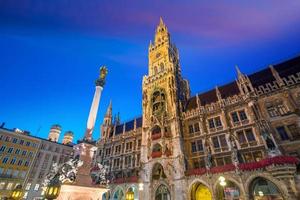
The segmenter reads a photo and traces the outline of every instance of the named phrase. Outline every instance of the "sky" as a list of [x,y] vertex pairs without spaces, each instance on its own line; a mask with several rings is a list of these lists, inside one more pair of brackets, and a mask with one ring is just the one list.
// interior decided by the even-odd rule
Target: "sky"
[[98,77],[100,65],[106,65],[109,71],[101,99],[93,137],[97,139],[100,135],[100,126],[110,100],[112,100],[114,114],[120,112],[122,122],[142,115],[141,95],[142,91],[142,78],[148,72],[148,42],[153,39],[155,29],[161,16],[170,31],[172,40],[179,50],[180,60],[183,76],[190,81],[192,94],[201,93],[236,79],[235,65],[238,65],[242,72],[249,74],[266,67],[270,64],[275,64],[296,56],[300,54],[300,0],[258,0],[248,1],[232,0],[224,1],[194,0],[182,1],[176,0],[152,1],[134,0],[53,0],[49,1],[31,0],[0,0],[0,122],[5,122],[7,128],[17,128],[30,131],[32,135],[46,138],[52,124],[61,124],[63,133],[71,129],[75,134],[75,140],[82,138],[84,134],[88,115],[95,89],[94,81]]

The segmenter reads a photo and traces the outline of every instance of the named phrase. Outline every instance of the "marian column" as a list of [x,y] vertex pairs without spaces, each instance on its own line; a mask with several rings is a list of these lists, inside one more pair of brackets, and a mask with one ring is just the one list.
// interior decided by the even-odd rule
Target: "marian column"
[[101,93],[103,89],[105,82],[105,78],[107,74],[107,68],[103,66],[100,69],[100,74],[99,78],[95,81],[96,89],[93,100],[88,119],[87,124],[87,128],[83,140],[79,141],[78,140],[78,144],[74,145],[74,158],[73,160],[82,162],[80,166],[76,168],[77,173],[75,178],[71,182],[69,181],[63,182],[61,188],[60,193],[57,199],[62,200],[68,199],[69,200],[83,200],[81,199],[97,200],[102,197],[103,194],[108,191],[105,181],[101,179],[100,175],[105,175],[105,171],[103,168],[103,166],[97,163],[93,164],[93,158],[95,153],[97,149],[96,145],[96,141],[93,141],[92,134],[95,124]]
[[105,83],[105,77],[107,73],[107,71],[106,67],[101,67],[100,71],[100,75],[98,79],[95,82],[96,87],[95,90],[94,96],[90,110],[88,119],[87,124],[86,132],[85,133],[84,140],[88,141],[92,141],[92,133],[94,128],[97,115],[97,113],[103,87]]

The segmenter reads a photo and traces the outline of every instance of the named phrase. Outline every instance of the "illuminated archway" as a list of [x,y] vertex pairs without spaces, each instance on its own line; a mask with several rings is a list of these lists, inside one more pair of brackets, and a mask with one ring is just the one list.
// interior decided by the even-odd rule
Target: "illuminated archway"
[[250,187],[250,198],[254,200],[266,200],[264,199],[273,200],[282,200],[284,199],[278,187],[272,182],[266,179],[261,177],[257,177],[251,182]]
[[229,200],[227,199],[234,200],[239,200],[240,198],[241,193],[240,189],[237,184],[236,185],[233,181],[227,180],[226,181],[226,185],[222,186],[218,183],[216,189],[216,198],[219,200]]
[[197,182],[192,185],[191,194],[191,200],[212,200],[212,193],[211,193],[209,188],[205,185],[201,183]]

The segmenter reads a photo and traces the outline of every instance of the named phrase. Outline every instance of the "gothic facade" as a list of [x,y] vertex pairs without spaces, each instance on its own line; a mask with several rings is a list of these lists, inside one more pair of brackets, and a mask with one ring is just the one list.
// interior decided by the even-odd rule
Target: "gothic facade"
[[118,116],[113,121],[112,102],[109,106],[101,127],[101,138],[97,143],[98,150],[96,160],[109,168],[110,192],[106,194],[105,199],[125,199],[126,194],[134,192],[134,199],[151,200],[165,200],[173,199],[180,200],[241,199],[245,200],[254,199],[260,200],[267,199],[297,199],[297,166],[300,155],[300,85],[300,56],[269,67],[250,75],[243,74],[237,66],[237,80],[230,83],[191,97],[188,80],[182,78],[178,50],[172,42],[168,29],[161,18],[155,34],[154,42],[150,42],[149,49],[149,57],[148,74],[143,77],[143,116],[121,124]]

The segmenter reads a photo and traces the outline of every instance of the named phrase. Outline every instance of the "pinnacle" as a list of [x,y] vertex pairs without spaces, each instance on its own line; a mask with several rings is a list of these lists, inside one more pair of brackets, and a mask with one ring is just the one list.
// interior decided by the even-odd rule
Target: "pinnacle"
[[239,76],[242,75],[242,74],[238,66],[239,65],[235,65],[236,70]]

